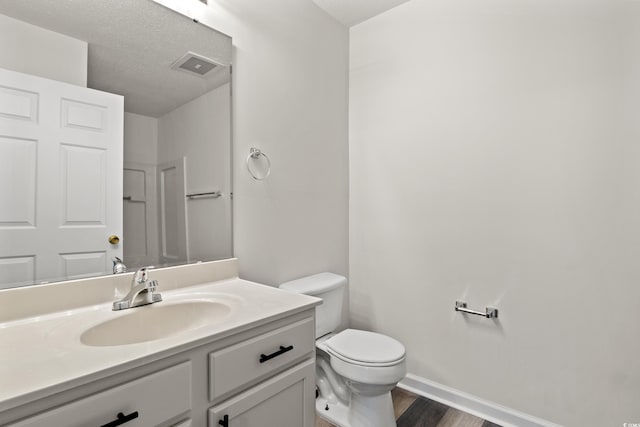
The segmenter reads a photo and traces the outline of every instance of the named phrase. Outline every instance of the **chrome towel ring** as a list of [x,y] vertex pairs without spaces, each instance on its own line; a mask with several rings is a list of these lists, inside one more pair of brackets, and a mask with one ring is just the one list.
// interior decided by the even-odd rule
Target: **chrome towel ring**
[[[260,149],[251,147],[249,154],[246,159],[246,163],[248,172],[249,172],[253,179],[258,180],[262,180],[266,179],[269,175],[271,171],[271,163],[269,157],[263,152]],[[251,161],[259,159],[262,156],[266,162],[266,172],[261,176],[253,171],[251,167]]]

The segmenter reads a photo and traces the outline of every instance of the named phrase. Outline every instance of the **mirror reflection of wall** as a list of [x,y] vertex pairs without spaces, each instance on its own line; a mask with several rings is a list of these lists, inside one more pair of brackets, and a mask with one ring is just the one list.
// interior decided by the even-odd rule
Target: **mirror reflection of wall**
[[[206,260],[230,257],[231,233],[223,226],[230,220],[224,204],[220,203],[218,193],[230,187],[229,177],[230,137],[230,110],[229,105],[230,83],[225,84],[157,118],[126,112],[124,116],[124,258],[129,266],[137,266],[177,262],[184,260]],[[186,204],[186,215],[179,215],[180,201]],[[172,190],[161,194],[168,199],[163,201],[160,192],[163,188]],[[176,193],[179,188],[186,188],[186,194]],[[164,187],[160,185],[159,179],[165,179]]]
[[[42,123],[48,97],[26,87],[16,88],[14,82],[0,82],[0,134],[11,137],[0,141],[1,181],[0,196],[4,200],[0,212],[0,288],[111,273],[113,256],[122,257],[130,269],[144,265],[164,265],[232,257],[231,224],[231,139],[230,38],[150,1],[124,2],[117,8],[98,0],[51,2],[47,0],[21,1],[9,0],[0,5],[0,69],[7,78],[31,79],[36,82],[57,81],[63,90],[113,93],[124,97],[124,109],[100,117],[111,126],[121,121],[119,158],[87,167],[81,156],[77,157],[78,175],[63,170],[69,162],[56,166],[54,179],[48,179],[52,191],[43,191],[40,166],[52,168],[54,154],[46,158],[38,158],[46,141],[34,138],[30,147],[16,129],[25,124],[18,107],[24,103]],[[40,213],[64,211],[69,206],[76,206],[80,216],[115,209],[119,218],[107,224],[102,219],[77,222],[77,226],[56,217],[56,229],[73,230],[80,244],[71,248],[71,238],[50,239],[51,245],[36,244],[28,246],[16,230],[36,232],[42,223]],[[142,13],[154,15],[181,35],[165,34],[162,28],[149,28],[127,25],[127,21]],[[83,140],[59,141],[62,145],[85,148],[101,133],[94,130]],[[105,27],[104,22],[121,22],[122,31]],[[86,101],[81,105],[98,106],[99,116],[105,111],[102,104]],[[112,198],[95,204],[101,190]],[[51,195],[46,202],[30,196],[44,193]],[[118,166],[119,172],[109,178],[106,170]],[[99,242],[89,248],[89,237],[92,233]],[[119,236],[119,244],[109,243],[108,236]],[[59,179],[66,172],[66,184],[58,185]],[[85,95],[59,95],[63,98],[78,98]],[[26,93],[36,94],[32,98],[16,96]],[[47,268],[39,261],[49,259]],[[43,246],[51,246],[45,254]]]

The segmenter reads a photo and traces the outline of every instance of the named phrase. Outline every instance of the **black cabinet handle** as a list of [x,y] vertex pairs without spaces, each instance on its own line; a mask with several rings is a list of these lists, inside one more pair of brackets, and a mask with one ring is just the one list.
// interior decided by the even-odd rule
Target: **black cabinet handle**
[[289,351],[293,350],[293,345],[287,347],[281,346],[280,345],[280,350],[268,355],[262,354],[261,353],[260,358],[259,362],[262,363],[281,355]]
[[125,415],[121,412],[117,414],[117,419],[101,426],[102,427],[114,427],[119,426],[126,423],[139,417],[139,415],[138,411],[136,411],[128,415]]
[[228,415],[224,415],[224,416],[222,420],[219,420],[219,424],[223,427],[229,427],[229,419]]

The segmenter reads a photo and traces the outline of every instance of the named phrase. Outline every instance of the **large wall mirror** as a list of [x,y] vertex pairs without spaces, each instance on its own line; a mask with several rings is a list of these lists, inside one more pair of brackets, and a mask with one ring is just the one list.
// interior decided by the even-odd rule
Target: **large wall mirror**
[[231,38],[151,0],[1,0],[0,13],[0,289],[112,273],[114,259],[121,258],[129,270],[146,265],[167,265],[228,258],[232,256],[231,119]]

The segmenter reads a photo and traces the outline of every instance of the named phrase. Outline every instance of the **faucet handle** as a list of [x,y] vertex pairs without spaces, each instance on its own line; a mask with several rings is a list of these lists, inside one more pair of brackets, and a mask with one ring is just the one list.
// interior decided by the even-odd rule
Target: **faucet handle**
[[147,271],[156,267],[152,266],[146,266],[137,270],[134,275],[133,279],[134,283],[142,283],[146,282],[148,278]]
[[127,268],[122,259],[118,257],[114,257],[112,260],[113,264],[113,274],[127,273]]

